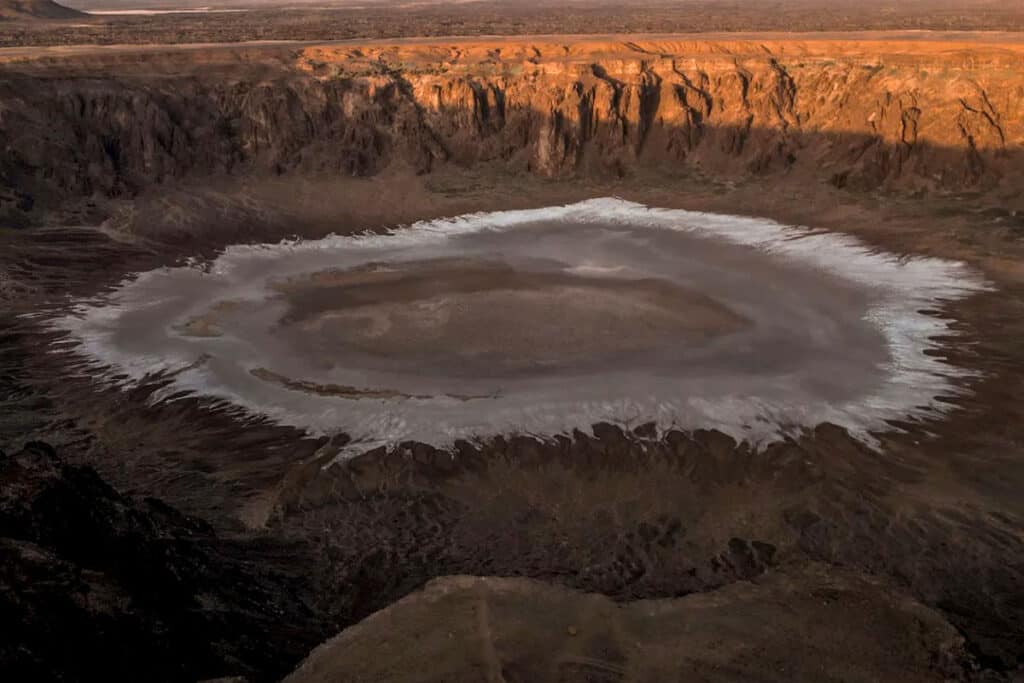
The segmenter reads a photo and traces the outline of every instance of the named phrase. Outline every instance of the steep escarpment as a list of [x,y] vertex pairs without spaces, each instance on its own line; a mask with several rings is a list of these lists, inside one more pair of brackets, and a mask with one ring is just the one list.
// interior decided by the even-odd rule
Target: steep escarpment
[[969,52],[952,43],[825,42],[796,44],[749,42],[548,43],[442,44],[312,47],[273,56],[256,69],[253,54],[150,53],[132,70],[113,59],[95,58],[76,74],[60,62],[7,62],[0,78],[1,203],[7,214],[29,216],[41,203],[77,196],[125,196],[169,180],[216,174],[324,174],[371,175],[395,165],[425,174],[443,163],[494,166],[551,177],[627,175],[641,169],[693,170],[724,176],[788,174],[856,189],[994,191],[1011,196],[1024,185],[1020,153],[1024,142],[1024,51],[1016,46],[981,46]]
[[1024,135],[1024,50],[983,45],[972,51],[947,43],[757,43],[753,41],[648,43],[549,43],[316,47],[281,53],[257,70],[244,63],[252,56],[148,53],[133,70],[107,57],[80,57],[78,71],[64,61],[58,77],[40,61],[7,61],[0,80],[1,205],[8,215],[30,216],[42,205],[72,197],[130,196],[157,182],[215,174],[323,174],[372,175],[394,164],[424,174],[442,163],[494,166],[551,177],[628,175],[640,169],[699,170],[720,175],[797,175],[856,189],[943,190],[993,190],[1010,197],[1024,185],[1020,153]]

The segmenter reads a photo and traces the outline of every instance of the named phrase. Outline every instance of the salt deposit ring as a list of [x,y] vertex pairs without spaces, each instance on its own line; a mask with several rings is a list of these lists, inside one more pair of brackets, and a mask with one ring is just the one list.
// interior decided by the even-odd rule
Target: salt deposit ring
[[846,235],[783,226],[768,220],[657,209],[615,199],[598,199],[562,207],[472,215],[416,224],[384,235],[334,236],[321,240],[229,248],[207,268],[186,266],[149,271],[129,280],[104,299],[82,303],[57,323],[80,341],[76,351],[129,384],[158,372],[172,377],[162,397],[188,392],[227,400],[279,422],[319,433],[345,432],[363,447],[408,439],[445,446],[455,439],[514,433],[548,436],[611,421],[629,427],[653,422],[660,429],[714,428],[757,443],[824,422],[837,424],[866,439],[888,421],[946,409],[937,397],[954,394],[969,371],[946,364],[929,351],[951,332],[939,304],[987,287],[961,263],[929,258],[903,258],[869,249]]

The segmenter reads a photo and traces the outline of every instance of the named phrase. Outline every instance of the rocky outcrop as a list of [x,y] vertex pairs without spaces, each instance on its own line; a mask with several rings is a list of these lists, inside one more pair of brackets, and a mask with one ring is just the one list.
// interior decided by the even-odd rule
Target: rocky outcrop
[[870,580],[810,565],[752,583],[735,584],[710,594],[618,604],[601,595],[581,593],[524,579],[460,577],[442,578],[348,629],[315,650],[284,683],[327,683],[335,681],[426,683],[445,681],[596,681],[614,683],[695,679],[709,682],[766,681],[875,680],[913,682],[958,680],[962,674],[963,649],[961,636],[936,613]]
[[467,166],[484,164],[551,177],[627,175],[644,169],[693,170],[723,176],[786,174],[847,188],[910,191],[1014,191],[1023,188],[1021,146],[1024,141],[1024,51],[978,44],[968,53],[946,43],[714,43],[583,43],[343,48],[308,48],[254,69],[249,53],[211,69],[197,66],[224,55],[142,55],[137,73],[95,57],[77,75],[31,62],[7,64],[0,74],[1,203],[8,215],[27,215],[65,196],[125,196],[169,180],[226,174],[374,174],[391,165],[426,174],[443,162]]
[[2,115],[5,183],[19,192],[54,191],[59,195],[131,195],[148,186],[186,176],[241,172],[326,172],[360,176],[375,173],[387,164],[405,158],[416,170],[427,171],[436,152],[429,147],[430,133],[416,115],[415,106],[393,81],[377,79],[343,84],[287,79],[270,82],[129,84],[111,80],[75,81],[41,84],[45,94],[41,99],[25,81],[8,82],[4,98],[9,105]]
[[[189,681],[228,676],[233,680],[277,680],[308,652],[306,660],[286,680],[293,683],[344,680],[402,681],[497,680],[658,680],[696,672],[707,681],[772,680],[899,680],[903,681],[1008,680],[979,673],[963,637],[943,616],[876,575],[805,560],[771,566],[775,548],[734,538],[710,568],[728,579],[672,598],[618,602],[609,597],[526,579],[443,577],[354,624],[353,619],[409,593],[417,585],[389,585],[387,560],[369,561],[343,587],[368,596],[369,602],[338,621],[311,607],[311,577],[291,578],[279,567],[308,568],[303,558],[268,541],[219,539],[207,524],[151,498],[137,500],[116,492],[89,468],[65,465],[46,443],[30,443],[11,456],[0,455],[0,626],[8,636],[0,642],[0,674],[7,680],[124,680]],[[646,545],[669,547],[679,530],[642,525],[639,534]],[[348,603],[352,594],[319,595],[325,602]],[[313,650],[334,629],[351,626]]]
[[6,634],[0,643],[0,677],[8,681],[107,680],[191,681],[230,674],[251,676],[253,680],[273,679],[323,637],[318,614],[309,608],[297,581],[275,568],[274,549],[218,539],[205,522],[183,515],[156,499],[133,500],[110,488],[92,469],[63,464],[47,444],[30,442],[20,453],[0,457],[0,629]]

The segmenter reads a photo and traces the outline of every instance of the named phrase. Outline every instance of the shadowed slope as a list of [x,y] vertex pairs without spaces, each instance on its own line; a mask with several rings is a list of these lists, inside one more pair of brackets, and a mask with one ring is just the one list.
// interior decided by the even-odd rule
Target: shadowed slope
[[[90,468],[65,465],[46,443],[29,443],[19,452],[7,456],[0,450],[0,625],[7,635],[0,644],[0,673],[8,680],[189,680],[243,672],[257,680],[271,680],[320,638],[323,617],[308,607],[307,584],[281,571],[281,559],[295,552],[295,548],[274,548],[272,544],[236,542],[217,537],[205,522],[182,514],[156,498],[132,499],[113,489]],[[264,647],[271,632],[274,648]]]
[[54,2],[50,0],[0,0],[0,21],[9,20],[56,19],[69,19],[86,16],[85,14],[76,10]]

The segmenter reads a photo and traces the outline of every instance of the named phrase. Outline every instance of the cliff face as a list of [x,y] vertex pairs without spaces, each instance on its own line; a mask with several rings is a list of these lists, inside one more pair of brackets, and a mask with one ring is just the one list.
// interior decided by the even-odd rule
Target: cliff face
[[156,52],[134,60],[132,68],[95,58],[77,75],[35,63],[8,62],[0,71],[0,185],[0,205],[23,213],[53,196],[131,194],[169,179],[227,173],[314,173],[370,175],[397,163],[424,174],[442,162],[469,165],[489,163],[545,176],[626,175],[640,168],[698,168],[716,175],[796,174],[854,189],[1013,191],[1024,188],[1024,45],[826,41],[804,43],[745,41],[718,42],[426,44],[356,47],[313,47],[287,53],[256,70],[250,56],[194,53],[172,60]]

